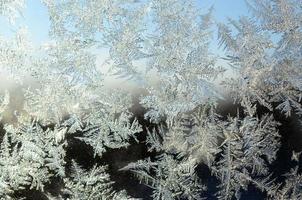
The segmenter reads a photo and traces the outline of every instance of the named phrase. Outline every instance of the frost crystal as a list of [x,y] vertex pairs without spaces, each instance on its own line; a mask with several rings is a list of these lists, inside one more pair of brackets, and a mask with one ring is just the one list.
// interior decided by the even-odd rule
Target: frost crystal
[[[224,71],[218,64],[216,56],[210,45],[215,28],[212,9],[205,13],[200,11],[198,2],[190,0],[42,0],[48,11],[50,23],[49,41],[36,47],[29,39],[29,30],[10,24],[16,32],[10,38],[0,35],[0,63],[1,73],[13,86],[4,85],[0,92],[0,199],[44,199],[123,200],[147,196],[159,200],[197,200],[215,197],[219,199],[244,199],[245,194],[254,190],[267,199],[302,199],[301,147],[291,146],[296,138],[292,126],[287,133],[285,127],[296,123],[301,126],[302,105],[302,0],[248,0],[247,4],[254,17],[241,17],[237,20],[229,19],[229,24],[217,23],[220,44],[225,50],[225,60],[234,69],[233,79],[225,79],[221,88],[231,95],[237,115],[230,111],[223,112],[221,105],[226,93],[218,91],[217,86]],[[133,96],[128,90],[107,88],[103,85],[108,74],[134,83],[144,94],[138,97],[137,105],[133,105]],[[12,22],[21,14],[26,2],[22,0],[0,0],[0,14]],[[100,69],[96,59],[103,50],[109,53],[106,63],[110,68],[108,73]],[[125,177],[134,183],[132,188],[123,186]],[[147,194],[139,194],[144,186]]]

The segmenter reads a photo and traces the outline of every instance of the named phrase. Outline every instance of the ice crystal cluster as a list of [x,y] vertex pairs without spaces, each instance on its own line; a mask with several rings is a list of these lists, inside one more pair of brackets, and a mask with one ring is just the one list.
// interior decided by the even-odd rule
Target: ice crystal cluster
[[[295,119],[300,126],[298,132],[302,134],[302,0],[250,0],[246,2],[253,16],[229,19],[229,23],[214,22],[211,8],[207,13],[201,12],[195,0],[42,0],[43,5],[47,8],[51,25],[49,32],[49,42],[37,46],[33,45],[25,28],[19,28],[13,21],[20,17],[26,4],[25,0],[0,0],[0,14],[11,22],[11,26],[18,30],[11,39],[0,34],[0,59],[1,73],[5,73],[6,79],[16,84],[22,100],[22,106],[13,108],[17,88],[3,87],[0,96],[1,139],[0,154],[0,199],[99,200],[153,199],[160,200],[186,199],[190,200],[209,199],[245,199],[248,192],[259,194],[253,199],[302,200],[301,146],[288,150],[285,125]],[[106,76],[96,61],[100,49],[107,49],[110,55],[108,61],[111,75],[135,82],[145,93],[139,97],[139,104],[145,111],[143,118],[135,115],[132,94],[125,90],[109,89],[103,85]],[[122,152],[136,145],[144,146],[145,151],[142,157],[119,163],[117,172],[112,170],[114,157],[104,159],[112,152]],[[217,56],[210,44],[217,29],[221,48],[225,50],[225,60],[232,68],[233,78],[222,76],[225,69],[218,65]],[[131,185],[134,178],[138,183],[130,187],[145,185],[149,192],[134,192],[127,187],[118,186],[119,180],[114,173],[121,174],[126,173]],[[220,112],[221,105],[229,95],[232,100],[231,106],[235,109],[235,114]],[[92,165],[81,166],[81,161],[75,154],[91,157]],[[277,169],[282,162],[284,150],[290,159],[290,165]],[[78,146],[73,143],[84,145],[86,149],[92,149],[92,154],[77,151]],[[221,92],[221,88],[229,93]]]

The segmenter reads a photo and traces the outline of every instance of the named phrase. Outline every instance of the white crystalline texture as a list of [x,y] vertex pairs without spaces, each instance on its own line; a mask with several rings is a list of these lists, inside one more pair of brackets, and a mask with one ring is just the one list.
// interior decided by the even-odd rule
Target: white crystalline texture
[[22,15],[22,11],[25,5],[25,0],[1,0],[0,3],[0,15],[2,15],[6,16],[11,23],[14,23],[18,16]]
[[[13,37],[0,36],[0,73],[13,87],[1,83],[0,98],[0,116],[3,127],[0,136],[0,199],[19,199],[32,191],[50,199],[116,200],[133,199],[126,192],[138,191],[135,187],[128,191],[119,186],[119,174],[130,172],[151,190],[151,198],[159,200],[202,199],[206,194],[207,181],[214,178],[217,183],[217,192],[209,191],[219,199],[238,199],[253,186],[269,199],[302,199],[302,182],[301,173],[297,167],[280,176],[282,180],[278,182],[272,165],[280,161],[277,153],[284,142],[280,133],[282,124],[295,117],[301,123],[302,109],[302,0],[254,0],[246,1],[255,18],[241,17],[237,20],[229,19],[229,23],[218,23],[219,40],[226,53],[225,60],[233,69],[233,79],[225,77],[222,88],[231,94],[236,115],[229,112],[223,116],[218,114],[219,105],[224,99],[216,84],[225,70],[217,63],[217,56],[210,46],[215,27],[212,9],[205,13],[200,11],[195,0],[42,0],[48,11],[51,26],[49,32],[50,41],[37,47],[29,40],[28,31],[12,23],[24,12],[25,0],[0,0],[0,14],[11,22],[12,30],[17,30]],[[145,94],[138,97],[137,105],[133,106],[133,99],[128,90],[105,88],[104,81],[109,75],[134,83]],[[97,62],[97,56],[104,49],[108,50],[109,55],[106,61],[110,70],[104,74]],[[293,151],[292,163],[298,163],[300,153]],[[206,168],[209,179],[205,180],[200,168]],[[139,149],[124,157],[116,154],[135,150]],[[49,189],[55,181],[60,191]],[[145,116],[134,116],[142,110]],[[135,160],[131,154],[141,157]],[[142,107],[137,112],[133,107]],[[116,167],[122,169],[115,174]],[[84,163],[82,158],[91,160]],[[80,152],[83,146],[87,151]],[[131,181],[135,178],[127,175]]]

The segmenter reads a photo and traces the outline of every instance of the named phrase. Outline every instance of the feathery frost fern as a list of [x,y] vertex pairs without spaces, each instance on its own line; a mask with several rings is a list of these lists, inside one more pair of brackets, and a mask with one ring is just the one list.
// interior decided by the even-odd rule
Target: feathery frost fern
[[[220,44],[226,51],[225,59],[236,75],[231,79],[223,80],[223,87],[231,96],[235,103],[239,103],[237,116],[223,116],[218,110],[224,94],[216,87],[225,70],[217,64],[217,56],[211,52],[210,44],[214,30],[213,9],[203,14],[194,0],[41,0],[48,11],[51,26],[49,32],[50,40],[37,47],[31,43],[28,31],[24,28],[18,28],[14,22],[22,13],[26,0],[0,0],[0,15],[8,19],[17,31],[12,39],[0,34],[0,67],[7,80],[17,85],[21,92],[22,102],[20,109],[11,108],[15,100],[12,89],[8,87],[0,92],[1,145],[0,150],[0,199],[26,199],[29,192],[39,193],[42,197],[31,197],[47,199],[121,200],[147,197],[116,186],[120,180],[111,174],[114,168],[107,158],[113,152],[123,151],[132,145],[145,146],[148,152],[142,158],[120,165],[117,174],[131,172],[138,181],[151,189],[150,198],[160,200],[187,199],[193,200],[206,199],[209,192],[218,199],[243,199],[244,192],[253,187],[267,199],[302,199],[301,167],[298,150],[293,151],[294,167],[277,175],[274,166],[280,158],[279,152],[284,142],[280,133],[282,123],[294,116],[301,121],[302,109],[302,4],[301,0],[248,0],[247,4],[254,16],[229,19],[229,24],[217,23]],[[108,74],[134,82],[147,93],[139,97],[139,103],[146,111],[143,119],[135,119],[132,97],[129,92],[121,89],[108,89],[103,85],[107,76],[97,64],[97,55],[104,49],[110,53],[107,62],[110,68]],[[80,144],[91,150],[93,163],[83,163],[77,158],[72,157],[78,148],[75,144]],[[216,180],[216,187],[207,182],[202,173]],[[59,185],[58,191],[49,190],[57,179]],[[154,127],[146,127],[143,120],[150,122]],[[201,172],[201,166],[205,166],[210,172]],[[88,158],[90,152],[80,152]],[[142,142],[143,134],[147,134],[146,140]]]

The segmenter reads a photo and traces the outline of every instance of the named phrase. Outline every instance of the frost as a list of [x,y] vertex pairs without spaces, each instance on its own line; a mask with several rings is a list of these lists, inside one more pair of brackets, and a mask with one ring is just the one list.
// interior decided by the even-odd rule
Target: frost
[[16,19],[19,15],[22,15],[22,9],[24,8],[25,4],[25,0],[1,0],[0,3],[0,15],[3,15],[7,17],[9,21],[9,22],[14,23]]
[[[122,188],[117,188],[112,180],[119,181],[119,177],[111,177],[116,169],[114,157],[110,161],[105,160],[116,152],[122,152],[131,145],[141,147],[145,151],[139,160],[130,159],[117,164],[120,170],[117,174],[130,172],[152,191],[151,198],[161,200],[184,199],[203,199],[210,192],[219,199],[239,199],[251,185],[269,199],[301,199],[301,171],[297,166],[277,176],[283,180],[277,180],[273,165],[280,160],[278,152],[285,143],[283,126],[294,117],[301,122],[302,78],[302,61],[301,0],[254,0],[246,1],[254,17],[241,17],[237,20],[229,19],[229,24],[217,23],[220,44],[226,53],[225,60],[236,73],[232,79],[224,79],[222,88],[231,94],[235,106],[239,103],[237,114],[221,114],[218,109],[224,94],[219,90],[216,84],[225,70],[217,63],[217,56],[210,46],[215,29],[212,8],[207,12],[201,12],[196,1],[188,0],[42,0],[48,11],[51,26],[49,32],[50,41],[37,47],[31,43],[27,29],[13,27],[16,32],[10,39],[0,35],[0,65],[6,79],[16,84],[16,90],[4,87],[0,94],[1,141],[0,152],[0,199],[23,199],[17,195],[23,191],[38,193],[48,199],[134,199]],[[110,52],[107,61],[110,68],[109,74],[136,83],[138,88],[146,92],[138,98],[138,105],[133,105],[133,95],[122,89],[108,89],[103,85],[107,76],[97,64],[97,56],[104,48]],[[0,14],[12,22],[22,13],[25,1],[0,1]],[[202,175],[201,166],[208,170],[207,176],[218,181],[215,193]],[[80,153],[97,163],[83,163],[73,155],[82,150],[81,145],[90,150]],[[19,91],[23,102],[16,108],[11,108]],[[291,163],[300,163],[300,153],[294,149]],[[144,117],[135,115],[135,106],[141,106],[144,111]],[[59,187],[57,193],[48,189],[56,180]],[[7,112],[12,116],[10,120],[5,119]]]
[[80,199],[86,200],[91,199],[98,199],[102,200],[111,199],[115,200],[122,199],[130,199],[128,200],[134,199],[127,196],[125,191],[113,192],[111,187],[112,183],[109,176],[106,172],[106,167],[102,166],[94,166],[91,170],[87,172],[82,169],[74,160],[73,162],[73,172],[72,177],[64,180],[66,187],[64,193],[70,195],[69,199],[73,200]]
[[6,126],[7,133],[4,136],[1,146],[1,169],[2,173],[1,178],[1,182],[5,183],[6,188],[2,195],[7,197],[9,193],[15,190],[25,189],[27,185],[29,188],[43,191],[44,186],[49,180],[53,171],[60,176],[64,176],[64,168],[65,160],[64,162],[65,151],[61,144],[55,144],[54,136],[55,132],[48,130],[45,131],[35,122],[24,124],[20,124],[19,127]]
[[0,105],[1,103],[0,108],[0,120],[2,120],[2,116],[5,111],[7,108],[9,104],[10,100],[9,97],[10,99],[9,92],[7,91],[5,91],[4,94],[1,94],[0,99]]
[[247,117],[241,120],[235,118],[226,123],[223,132],[225,138],[222,144],[220,145],[222,150],[221,155],[221,159],[215,163],[214,172],[221,180],[221,190],[218,197],[222,199],[231,199],[234,195],[238,198],[240,198],[240,190],[242,189],[246,190],[249,183],[253,184],[261,190],[270,192],[274,185],[266,184],[267,180],[260,178],[267,176],[269,171],[266,163],[272,163],[276,158],[276,152],[279,146],[279,135],[276,129],[277,123],[273,121],[272,116],[265,116],[261,119]]
[[[257,102],[271,110],[278,109],[289,117],[292,113],[301,114],[301,67],[299,63],[301,63],[301,39],[302,35],[301,26],[301,6],[296,6],[302,3],[294,0],[270,1],[262,1],[254,0],[248,1],[251,9],[256,18],[258,23],[251,19],[244,17],[237,21],[230,19],[230,23],[236,31],[232,31],[229,27],[223,24],[219,24],[219,34],[221,45],[224,45],[228,55],[228,60],[233,66],[238,67],[239,77],[232,86],[236,95],[245,107],[244,99],[248,99],[253,103]],[[277,36],[281,39],[272,39]]]
[[178,162],[171,156],[164,154],[157,158],[157,162],[151,162],[150,159],[139,161],[135,164],[131,164],[121,169],[124,170],[130,170],[134,172],[143,183],[154,189],[153,193],[152,195],[153,199],[162,199],[169,200],[185,198],[190,200],[195,199],[200,199],[200,192],[205,189],[199,182],[198,178],[195,173],[194,169],[195,167],[195,160],[186,160]]

